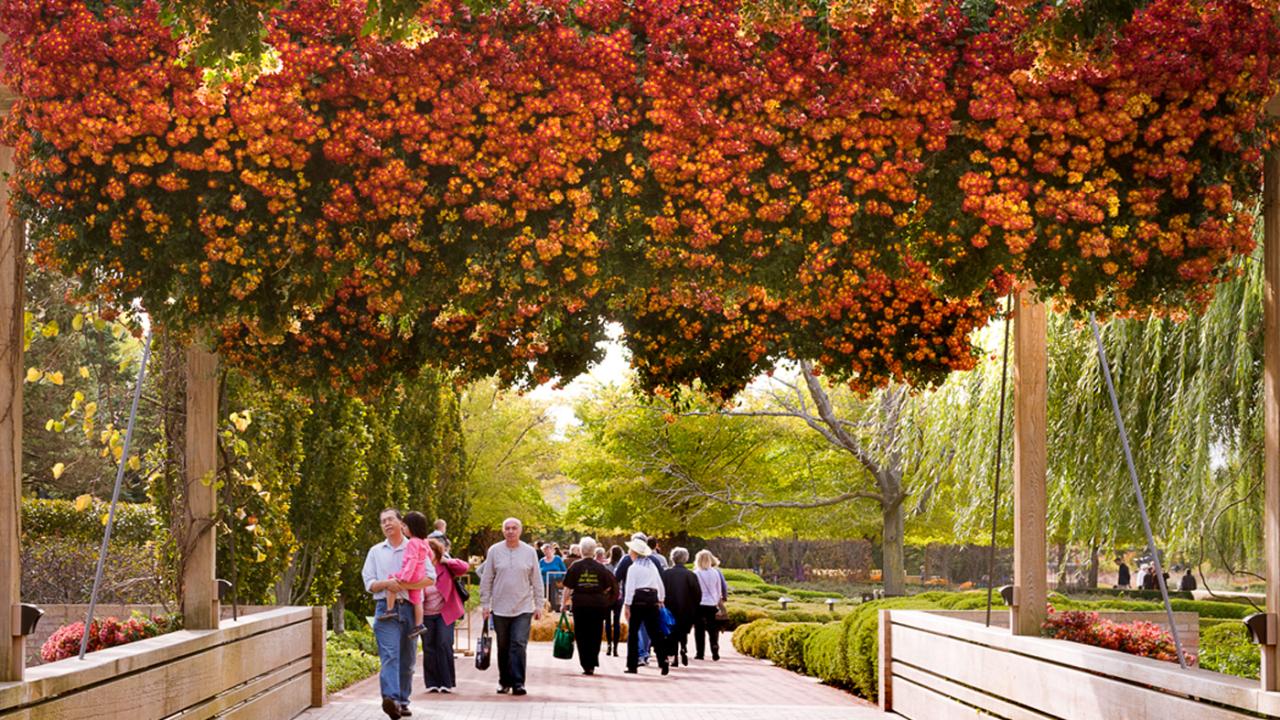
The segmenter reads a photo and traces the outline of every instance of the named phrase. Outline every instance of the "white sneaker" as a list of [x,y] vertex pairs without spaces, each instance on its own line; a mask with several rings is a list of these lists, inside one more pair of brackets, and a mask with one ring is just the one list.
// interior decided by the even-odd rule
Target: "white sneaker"
[[445,694],[451,694],[451,689],[447,687],[441,687],[437,689],[440,691],[438,692]]
[[427,688],[427,693],[437,693],[441,691],[441,688],[437,687],[431,687]]

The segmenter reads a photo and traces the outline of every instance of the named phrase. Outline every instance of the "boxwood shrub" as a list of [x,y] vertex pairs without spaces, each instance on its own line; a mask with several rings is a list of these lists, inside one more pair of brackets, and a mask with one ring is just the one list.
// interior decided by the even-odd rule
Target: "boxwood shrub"
[[784,624],[773,634],[768,651],[768,659],[777,666],[800,673],[806,673],[805,645],[808,639],[823,626],[814,622]]

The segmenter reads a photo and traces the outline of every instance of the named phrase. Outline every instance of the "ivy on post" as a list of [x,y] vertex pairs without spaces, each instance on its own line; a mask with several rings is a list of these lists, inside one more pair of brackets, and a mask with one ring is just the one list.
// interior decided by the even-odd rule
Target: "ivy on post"
[[219,621],[218,596],[215,577],[216,559],[216,492],[218,395],[217,378],[218,356],[196,339],[186,349],[186,398],[185,443],[186,520],[189,524],[185,534],[182,588],[182,610],[186,629],[217,629]]

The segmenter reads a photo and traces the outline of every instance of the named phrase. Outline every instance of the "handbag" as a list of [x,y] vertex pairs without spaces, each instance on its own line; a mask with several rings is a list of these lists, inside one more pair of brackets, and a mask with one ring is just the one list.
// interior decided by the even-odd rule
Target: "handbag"
[[492,617],[485,624],[480,637],[477,642],[475,653],[475,665],[477,670],[487,670],[490,666],[492,650],[492,639],[490,632],[493,625]]
[[676,625],[676,621],[673,613],[667,607],[663,606],[659,608],[659,624],[661,633],[665,636],[671,635],[675,629]]
[[721,582],[722,596],[717,603],[716,607],[715,620],[722,622],[728,620],[728,614],[726,604],[726,599],[728,591],[727,583],[722,572],[718,571],[720,575]]
[[470,600],[470,592],[460,580],[459,576],[453,574],[450,570],[450,574],[455,592],[464,604]]
[[572,659],[574,652],[574,632],[568,620],[566,612],[562,610],[557,625],[553,641],[553,657],[560,659]]

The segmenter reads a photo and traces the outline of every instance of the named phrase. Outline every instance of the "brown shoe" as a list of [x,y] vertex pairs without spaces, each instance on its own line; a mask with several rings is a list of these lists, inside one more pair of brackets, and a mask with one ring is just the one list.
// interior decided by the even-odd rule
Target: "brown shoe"
[[389,718],[396,720],[401,717],[400,707],[395,699],[388,697],[382,697],[382,710],[387,714]]

